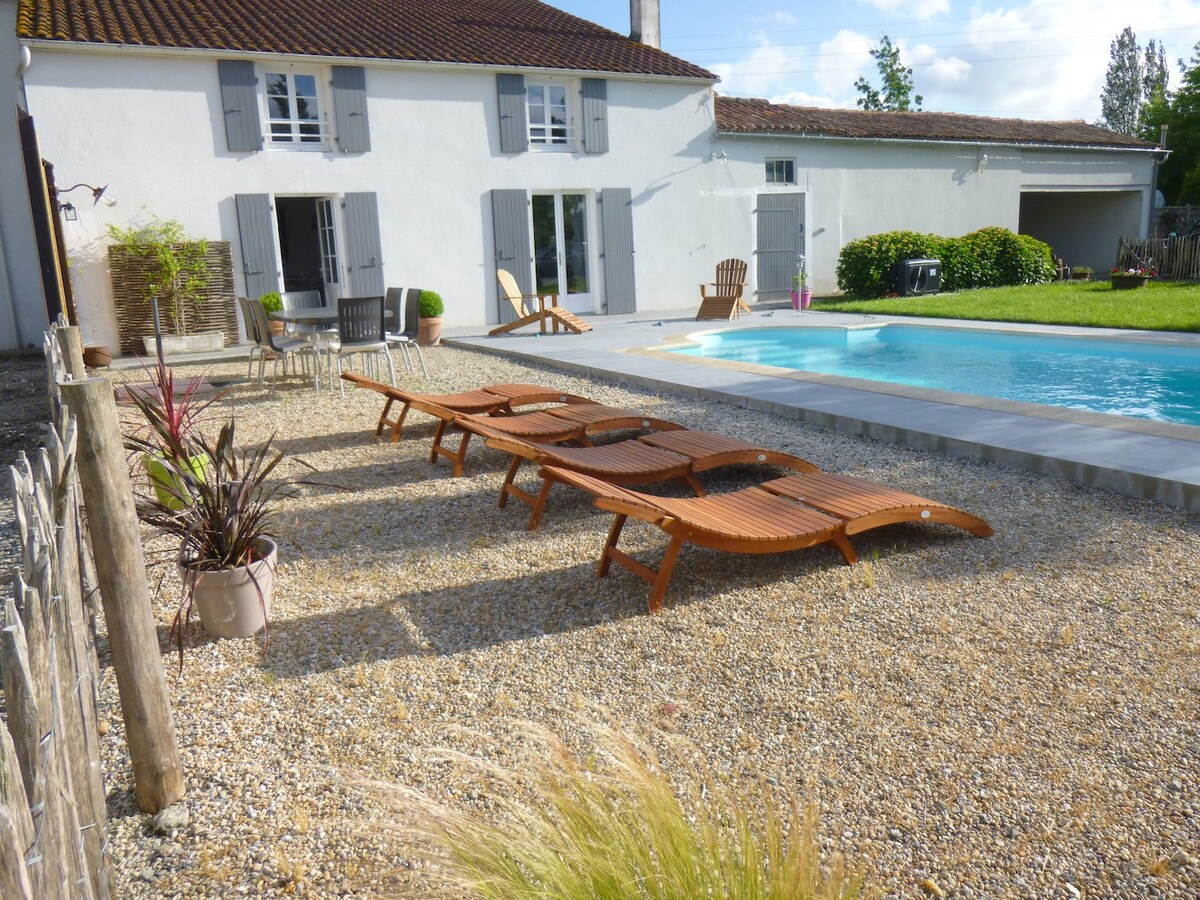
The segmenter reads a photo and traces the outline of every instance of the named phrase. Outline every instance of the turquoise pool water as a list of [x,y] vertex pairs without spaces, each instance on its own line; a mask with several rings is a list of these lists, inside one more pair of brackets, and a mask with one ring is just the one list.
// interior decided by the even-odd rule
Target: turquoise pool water
[[1071,408],[1200,426],[1200,348],[1123,341],[890,324],[872,328],[800,327],[756,328],[695,336],[700,346],[677,349],[678,353]]

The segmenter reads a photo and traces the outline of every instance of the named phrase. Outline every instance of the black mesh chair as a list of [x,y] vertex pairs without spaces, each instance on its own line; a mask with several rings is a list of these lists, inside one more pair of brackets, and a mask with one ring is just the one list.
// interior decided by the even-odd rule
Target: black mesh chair
[[338,339],[330,349],[337,357],[337,367],[339,378],[339,391],[343,397],[345,380],[341,379],[343,357],[367,353],[366,364],[375,363],[374,378],[379,381],[378,358],[380,354],[386,361],[392,385],[396,385],[395,372],[389,352],[384,327],[384,296],[355,298],[344,297],[337,300],[338,322]]
[[[410,305],[407,316],[403,300],[405,293],[404,288],[387,288],[385,300],[385,307],[391,314],[390,322],[384,323],[391,326],[385,333],[385,337],[389,344],[399,345],[404,358],[407,370],[414,372],[410,349],[415,349],[422,368],[423,375],[427,380],[428,374],[421,347],[415,340],[417,329],[417,308]],[[420,289],[408,289],[409,297],[415,296],[419,300]],[[411,327],[404,327],[410,323]]]

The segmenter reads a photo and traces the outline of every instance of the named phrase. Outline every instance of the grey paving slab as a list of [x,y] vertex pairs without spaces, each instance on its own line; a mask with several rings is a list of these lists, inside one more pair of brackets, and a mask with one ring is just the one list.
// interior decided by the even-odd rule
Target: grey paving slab
[[[591,319],[596,329],[582,335],[543,335],[525,331],[492,338],[478,332],[449,331],[445,342],[659,389],[670,389],[721,400],[880,439],[1035,471],[1084,484],[1200,512],[1200,427],[1176,425],[899,386],[703,360],[661,352],[661,348],[724,323],[698,323],[683,316],[645,315]],[[1110,336],[1155,342],[1165,340],[1194,344],[1200,354],[1200,335],[1173,335],[1105,329],[1086,329],[861,316],[777,310],[743,317],[729,327],[765,327],[785,325],[879,325],[888,321],[1072,335]]]

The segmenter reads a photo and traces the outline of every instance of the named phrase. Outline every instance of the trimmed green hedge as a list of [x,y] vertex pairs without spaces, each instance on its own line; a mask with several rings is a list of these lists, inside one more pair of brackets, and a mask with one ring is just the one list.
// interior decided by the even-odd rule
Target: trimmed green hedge
[[903,231],[872,235],[845,245],[839,256],[837,274],[839,287],[849,295],[860,297],[880,297],[892,290],[892,267],[900,260],[911,258],[936,258],[942,262],[941,287],[945,291],[1046,282],[1054,279],[1055,269],[1049,245],[1027,235],[1019,235],[1001,227],[987,227],[957,238]]

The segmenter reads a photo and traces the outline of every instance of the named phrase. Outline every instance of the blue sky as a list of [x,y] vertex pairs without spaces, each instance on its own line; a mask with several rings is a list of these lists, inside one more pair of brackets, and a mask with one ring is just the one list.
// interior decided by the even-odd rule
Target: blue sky
[[[1166,44],[1172,87],[1178,84],[1177,58],[1190,60],[1200,36],[1200,0],[1029,0],[1003,4],[992,2],[958,3],[953,0],[825,0],[803,3],[774,3],[755,0],[661,0],[663,49],[721,75],[718,92],[802,105],[853,108],[857,94],[852,85],[860,73],[877,85],[877,72],[868,52],[885,32],[901,49],[903,63],[912,67],[916,92],[924,96],[924,109],[989,116],[1096,121],[1100,115],[1099,97],[1109,60],[1111,42],[1124,27],[1132,26],[1141,45],[1153,38]],[[621,33],[629,32],[629,0],[547,0],[552,5]]]

